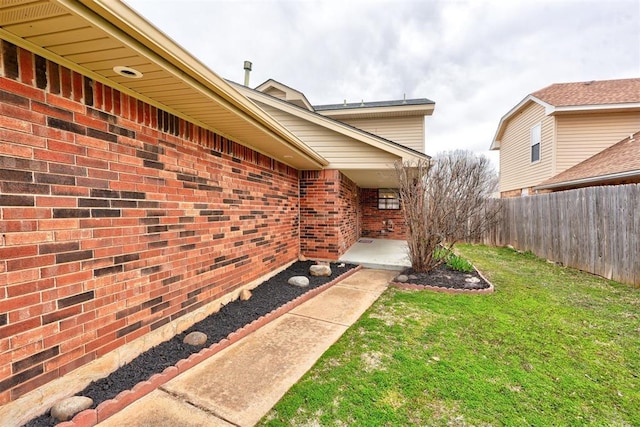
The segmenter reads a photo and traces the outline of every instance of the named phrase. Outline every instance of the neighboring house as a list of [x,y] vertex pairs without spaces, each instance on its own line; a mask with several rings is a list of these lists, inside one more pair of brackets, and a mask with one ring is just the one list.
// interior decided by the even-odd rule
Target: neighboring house
[[[404,239],[406,235],[397,192],[397,182],[394,167],[395,162],[412,162],[426,157],[422,152],[355,127],[350,124],[319,114],[302,93],[272,79],[258,86],[255,90],[237,84],[233,85],[302,141],[329,162],[323,171],[311,175],[324,177],[335,182],[347,181],[357,186],[358,206],[356,215],[360,220],[347,225],[339,215],[329,219],[341,222],[345,225],[345,231],[354,232],[356,236]],[[431,100],[408,100],[395,102],[375,103],[370,114],[381,127],[398,132],[403,127],[395,122],[406,123],[406,118],[410,118],[413,123],[404,135],[424,135],[424,116],[433,112],[434,104]],[[302,216],[301,221],[304,236],[307,232],[310,238],[301,242],[302,253],[318,253],[330,258],[345,251],[354,241],[346,238],[344,232],[338,234],[337,248],[328,246],[335,240],[324,236],[311,235],[320,228],[308,228],[308,222],[324,222],[328,218],[313,216]],[[317,202],[317,196],[309,198],[304,197],[307,192],[313,191],[303,178],[302,209],[315,209],[311,205]],[[357,110],[365,110],[369,107],[359,107]],[[333,197],[328,195],[331,204]],[[365,115],[360,111],[355,114]],[[414,120],[418,115],[421,120]]]
[[[304,96],[281,102],[277,98],[231,84],[222,79],[120,1],[15,1],[0,4],[0,309],[0,422],[20,425],[63,397],[83,389],[89,382],[112,371],[145,350],[179,332],[268,275],[288,265],[302,254],[310,258],[337,258],[362,235],[403,237],[392,171],[394,161],[428,157],[417,151],[315,112]],[[397,113],[410,106],[386,106]],[[273,82],[269,90],[273,95],[280,88]]]
[[511,197],[525,195],[547,190],[538,187],[541,183],[583,161],[637,131],[640,127],[640,78],[555,84],[528,95],[502,118],[491,146],[491,150],[500,150],[500,192],[502,197]]
[[640,130],[634,134],[611,146],[580,163],[543,182],[534,189],[538,191],[558,191],[590,186],[613,185],[636,183],[640,183]]

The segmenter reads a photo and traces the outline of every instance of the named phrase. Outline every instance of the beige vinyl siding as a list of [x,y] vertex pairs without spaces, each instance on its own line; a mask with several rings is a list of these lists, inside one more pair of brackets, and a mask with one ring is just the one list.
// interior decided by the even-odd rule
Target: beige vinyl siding
[[265,93],[271,96],[275,97],[279,99],[286,100],[286,93],[283,91],[273,87],[271,88],[270,88],[263,93]]
[[[553,175],[553,152],[554,118],[545,116],[545,108],[536,103],[531,103],[512,118],[506,125],[500,147],[500,192],[532,187]],[[541,134],[540,161],[531,163],[531,147],[530,134],[531,128],[541,122]]]
[[556,117],[557,127],[557,153],[556,174],[565,170],[590,157],[640,130],[640,112],[619,112],[615,113],[588,113],[576,115],[564,115]]
[[425,120],[423,115],[418,117],[404,117],[382,118],[346,119],[340,120],[345,123],[358,128],[377,135],[415,150],[424,153],[425,151],[424,143],[425,139]]
[[297,117],[265,104],[258,102],[259,106],[320,155],[330,162],[329,168],[336,168],[355,169],[362,168],[371,169],[391,167],[398,157],[362,142],[353,139],[331,130]]

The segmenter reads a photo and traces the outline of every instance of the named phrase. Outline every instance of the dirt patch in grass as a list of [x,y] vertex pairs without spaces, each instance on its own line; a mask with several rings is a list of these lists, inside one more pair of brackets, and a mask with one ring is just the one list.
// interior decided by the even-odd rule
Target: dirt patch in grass
[[377,370],[385,371],[384,360],[385,356],[382,352],[374,351],[372,352],[365,353],[361,355],[361,356],[364,367],[364,372],[371,372]]

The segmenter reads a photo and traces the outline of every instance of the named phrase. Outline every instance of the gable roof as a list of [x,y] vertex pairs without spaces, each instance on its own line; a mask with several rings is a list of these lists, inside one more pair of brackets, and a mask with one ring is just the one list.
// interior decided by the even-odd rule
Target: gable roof
[[288,86],[273,79],[269,79],[255,88],[255,90],[271,95],[306,109],[310,111],[314,111],[314,107],[310,103],[302,92]]
[[501,118],[490,148],[492,150],[500,149],[500,143],[508,122],[513,117],[532,102],[544,106],[546,115],[555,115],[564,113],[598,111],[617,111],[640,110],[640,78],[626,79],[564,83],[556,83],[529,94]]
[[587,186],[593,184],[604,184],[608,182],[617,181],[628,179],[640,180],[640,130],[634,134],[613,145],[578,164],[541,183],[536,189],[558,189],[566,187],[574,187]]
[[[14,44],[95,80],[258,151],[298,169],[320,169],[329,163],[303,143],[283,126],[239,93],[234,88],[120,0],[85,0],[77,1],[55,0],[15,0],[0,4],[0,37]],[[129,66],[143,74],[141,78],[130,78],[116,72],[115,66]]]

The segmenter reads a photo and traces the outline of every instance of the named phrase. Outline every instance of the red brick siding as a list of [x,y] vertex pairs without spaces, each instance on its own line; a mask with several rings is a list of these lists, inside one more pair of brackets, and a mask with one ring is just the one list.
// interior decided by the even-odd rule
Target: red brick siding
[[[381,238],[388,239],[406,239],[406,229],[403,215],[401,210],[384,210],[378,209],[378,189],[360,189],[360,195],[362,215],[361,233],[363,237]],[[392,228],[385,225],[390,221],[394,224]]]
[[361,213],[359,199],[359,189],[356,184],[340,172],[340,186],[339,190],[340,198],[339,213],[340,219],[340,242],[339,246],[341,250],[341,255],[355,243],[360,236]]
[[306,171],[301,173],[300,189],[301,231],[300,247],[301,253],[308,257],[315,258],[336,260],[359,238],[359,216],[358,187],[338,170],[325,170],[323,171]]
[[2,41],[0,89],[0,405],[18,397],[297,258],[299,246],[299,187],[298,171],[225,138]]
[[[533,187],[528,188],[519,189],[502,192],[500,194],[501,199],[502,198],[523,197],[527,196],[522,194],[523,191],[526,191],[528,195],[532,195],[549,193],[553,191],[561,191],[565,189],[555,190],[537,190]],[[605,185],[611,184],[610,182]],[[625,182],[620,182],[623,183]]]

